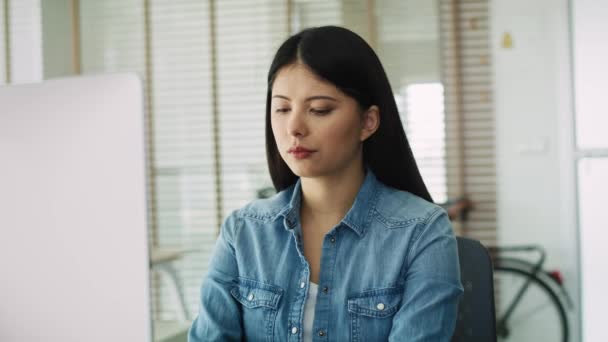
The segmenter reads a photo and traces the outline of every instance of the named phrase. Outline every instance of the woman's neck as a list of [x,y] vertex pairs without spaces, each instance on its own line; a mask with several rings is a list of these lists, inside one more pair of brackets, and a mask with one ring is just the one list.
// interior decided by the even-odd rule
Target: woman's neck
[[338,174],[334,174],[313,178],[301,178],[302,198],[300,214],[313,221],[331,222],[332,225],[337,224],[346,214],[353,204],[363,182],[365,177],[364,168],[356,166],[345,170]]

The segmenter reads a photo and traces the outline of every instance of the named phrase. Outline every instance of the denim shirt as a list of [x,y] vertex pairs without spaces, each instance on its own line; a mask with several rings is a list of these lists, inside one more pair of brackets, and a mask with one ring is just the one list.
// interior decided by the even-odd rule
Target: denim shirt
[[[443,209],[412,194],[389,187],[377,180],[372,171],[368,169],[363,183],[351,208],[342,220],[326,234],[322,243],[318,291],[313,326],[313,341],[430,341],[434,342],[449,341],[455,328],[458,301],[462,291],[456,242],[448,217]],[[200,293],[200,310],[189,331],[189,341],[301,341],[304,309],[309,287],[310,267],[304,256],[300,221],[301,185],[299,179],[296,184],[269,199],[257,200],[230,214],[222,226]]]

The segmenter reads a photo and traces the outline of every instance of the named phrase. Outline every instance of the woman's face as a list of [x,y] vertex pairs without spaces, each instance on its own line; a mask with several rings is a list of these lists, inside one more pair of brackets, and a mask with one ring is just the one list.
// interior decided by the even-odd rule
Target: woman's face
[[277,146],[281,156],[295,175],[302,177],[315,177],[337,175],[348,169],[355,167],[362,167],[362,142],[376,130],[378,123],[378,113],[376,105],[363,113],[355,100],[342,92],[333,85],[319,78],[306,66],[300,63],[295,63],[279,70],[272,87],[271,124]]

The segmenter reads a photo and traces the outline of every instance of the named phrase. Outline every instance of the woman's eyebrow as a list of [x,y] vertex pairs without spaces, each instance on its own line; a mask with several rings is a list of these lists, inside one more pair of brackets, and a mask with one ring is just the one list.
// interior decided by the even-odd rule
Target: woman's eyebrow
[[[317,96],[312,96],[305,99],[305,102],[309,102],[309,101],[322,99],[327,100],[338,102],[339,101],[335,98],[329,96],[321,95],[315,95]],[[273,95],[272,98],[280,98],[290,101],[292,100],[288,97],[283,95],[280,95],[276,94],[278,95]]]
[[332,97],[328,96],[320,95],[316,95],[318,96],[312,96],[305,99],[306,102],[314,100],[321,99],[333,101],[337,102],[338,100]]

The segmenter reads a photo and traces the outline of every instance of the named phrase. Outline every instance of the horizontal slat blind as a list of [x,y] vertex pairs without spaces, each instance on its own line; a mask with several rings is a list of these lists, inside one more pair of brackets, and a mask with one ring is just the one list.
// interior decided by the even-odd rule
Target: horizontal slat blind
[[130,71],[137,72],[140,76],[145,77],[145,50],[143,4],[143,0],[108,0],[104,1],[86,0],[80,0],[81,59],[83,73],[121,72]]
[[[146,100],[149,95],[149,88],[146,81],[146,52],[144,4],[143,0],[109,0],[105,1],[85,0],[79,0],[80,46],[81,72],[85,74],[90,74],[114,72],[135,72],[142,78]],[[151,228],[148,233],[151,245],[158,245],[157,233],[154,228],[157,215],[156,210],[156,199],[151,191],[148,200],[148,222]],[[159,310],[162,306],[158,300],[159,294],[158,278],[153,277],[151,290],[153,319],[157,319]],[[146,113],[145,121],[146,133],[146,145],[148,152],[151,145],[149,127],[149,114],[148,101],[144,101]],[[148,165],[147,187],[152,190],[154,181],[150,174],[151,165]]]
[[[202,278],[207,270],[209,257],[215,240],[218,223],[216,218],[215,177],[213,158],[213,138],[209,1],[184,0],[180,1],[149,0],[150,46],[151,90],[154,126],[154,150],[157,202],[157,243],[159,247],[175,247],[194,251],[173,264],[177,267],[190,314],[196,313],[198,308],[198,295]],[[159,305],[157,315],[160,320],[179,320],[179,307],[166,277],[160,277],[156,301]]]
[[416,159],[417,164],[433,200],[438,203],[446,202],[447,197],[445,145],[445,117],[443,101],[443,87],[439,82],[433,83],[414,83],[405,87],[405,96],[406,106],[402,118],[406,131],[407,136]]
[[290,33],[294,34],[306,28],[328,25],[343,25],[342,10],[342,1],[336,0],[293,0],[292,13],[292,29]]
[[268,174],[265,151],[265,125],[266,83],[267,73],[273,56],[280,43],[287,37],[287,1],[269,0],[232,0],[234,1],[216,1],[217,44],[218,100],[222,193],[222,217],[256,198],[258,190],[273,186]]
[[[341,1],[340,7],[338,7],[339,11],[341,8],[341,20],[332,24],[345,27],[360,35],[364,39],[374,48],[376,48],[371,35],[377,31],[376,27],[373,28],[369,25],[375,25],[370,20],[374,14],[373,11],[373,3],[378,3],[378,1],[361,0]],[[381,23],[376,21],[376,25]]]
[[7,64],[10,64],[10,60],[8,56],[10,52],[7,49],[6,43],[8,39],[6,29],[8,14],[5,10],[8,6],[8,0],[0,0],[0,85],[3,85],[7,83],[9,75],[7,73]]
[[445,91],[447,156],[448,193],[450,197],[458,197],[466,194],[474,203],[474,208],[461,230],[463,234],[478,239],[487,244],[496,244],[496,184],[493,105],[492,105],[489,27],[489,0],[440,0],[441,45],[442,75]]
[[446,188],[444,115],[443,90],[440,81],[438,54],[438,10],[436,2],[421,0],[391,1],[375,1],[374,11],[377,18],[376,49],[386,71],[396,96],[402,122],[420,171],[429,191],[435,202],[445,202],[447,195]]
[[409,84],[438,82],[440,78],[439,68],[438,33],[438,9],[435,1],[419,0],[388,0],[384,1],[375,1],[375,11],[377,28],[376,49],[386,70],[394,92],[402,95]]
[[8,3],[10,31],[10,66],[11,84],[36,82],[41,81],[43,77],[43,71],[41,17],[41,13],[40,0],[10,0]]

